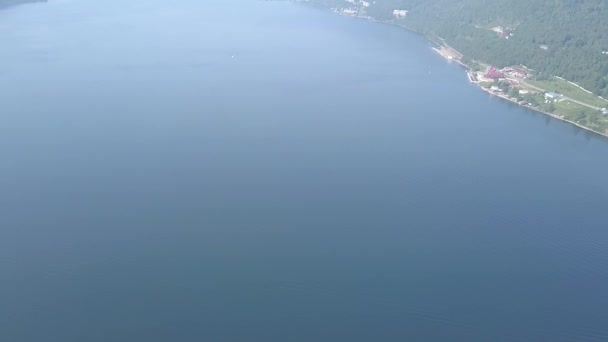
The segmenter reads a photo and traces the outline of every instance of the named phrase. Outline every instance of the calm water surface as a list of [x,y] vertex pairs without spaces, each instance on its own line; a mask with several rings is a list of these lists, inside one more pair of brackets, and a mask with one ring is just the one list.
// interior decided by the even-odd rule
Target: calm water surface
[[423,38],[396,28],[337,16],[293,4],[255,1],[57,0],[44,4],[23,6],[0,12],[0,303],[0,341],[108,342],[113,341],[608,341],[608,142],[603,138],[490,97],[469,84],[462,70],[436,56]]

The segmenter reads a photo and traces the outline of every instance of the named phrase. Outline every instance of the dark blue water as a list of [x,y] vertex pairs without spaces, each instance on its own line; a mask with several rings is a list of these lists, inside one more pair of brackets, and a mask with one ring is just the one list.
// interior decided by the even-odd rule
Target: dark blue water
[[608,140],[496,99],[468,84],[462,69],[435,56],[425,39],[398,28],[351,19],[293,4],[254,1],[58,0],[46,4],[21,6],[0,13],[0,342],[215,341],[608,341]]

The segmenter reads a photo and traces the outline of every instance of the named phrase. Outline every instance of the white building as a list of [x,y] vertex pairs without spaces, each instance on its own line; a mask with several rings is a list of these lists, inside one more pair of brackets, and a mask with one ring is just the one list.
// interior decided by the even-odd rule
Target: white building
[[408,11],[406,10],[399,10],[395,9],[393,12],[393,15],[398,18],[405,18],[407,15]]
[[559,97],[560,95],[558,93],[552,92],[548,92],[545,94],[545,98],[548,99],[555,99]]

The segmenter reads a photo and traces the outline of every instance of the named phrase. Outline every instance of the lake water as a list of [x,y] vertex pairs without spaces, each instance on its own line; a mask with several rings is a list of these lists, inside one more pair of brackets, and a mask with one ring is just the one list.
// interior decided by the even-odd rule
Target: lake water
[[357,20],[294,4],[258,1],[60,0],[23,6],[0,12],[0,288],[0,341],[23,342],[198,341],[608,341],[608,140],[492,97],[469,84],[461,68],[438,57],[422,37],[394,27]]

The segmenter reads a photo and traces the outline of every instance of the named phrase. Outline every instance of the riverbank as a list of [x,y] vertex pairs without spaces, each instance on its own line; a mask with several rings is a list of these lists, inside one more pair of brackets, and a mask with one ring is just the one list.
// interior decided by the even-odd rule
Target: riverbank
[[549,116],[553,118],[573,125],[606,138],[608,138],[608,134],[595,131],[590,128],[577,123],[562,116],[542,110],[540,108],[524,104],[522,104],[515,99],[511,98],[506,95],[494,92],[490,89],[485,88],[473,79],[472,80],[473,75],[468,71],[466,72],[470,82],[474,84],[487,93],[491,95],[510,102],[533,111],[541,113]]
[[[385,24],[399,27],[420,35],[424,36],[427,40],[435,45],[432,49],[449,62],[455,62],[462,66],[465,70],[470,83],[476,84],[480,88],[490,94],[531,110],[545,114],[551,117],[571,124],[588,131],[602,136],[608,138],[608,130],[601,132],[589,127],[583,125],[575,121],[566,118],[566,114],[553,113],[542,109],[538,106],[533,106],[521,103],[523,101],[518,101],[507,96],[502,93],[498,93],[485,88],[480,82],[476,81],[475,77],[471,72],[474,68],[473,66],[463,62],[464,55],[447,44],[444,39],[437,36],[433,37],[413,29],[402,23],[399,23],[394,20],[386,20],[374,18],[367,15],[363,15],[358,11],[350,11],[346,12],[337,8],[331,10],[335,13],[340,15],[363,19],[371,22]],[[481,62],[478,66],[484,66]],[[547,93],[547,90],[542,91]]]
[[[437,45],[431,48],[438,54],[449,62],[455,62],[465,68],[468,79],[470,83],[474,84],[482,90],[491,95],[510,102],[522,107],[547,115],[553,118],[573,125],[606,138],[608,138],[608,132],[599,132],[589,127],[580,124],[574,121],[565,118],[565,116],[543,110],[541,108],[521,103],[515,99],[511,98],[504,94],[494,92],[490,89],[485,88],[476,80],[476,76],[472,73],[473,67],[463,62],[462,59],[464,55],[444,42],[442,38],[436,37],[436,39],[423,34],[422,35],[429,41]],[[375,21],[398,26],[419,34],[421,33],[406,27],[403,25],[393,23],[395,22],[373,20]]]

